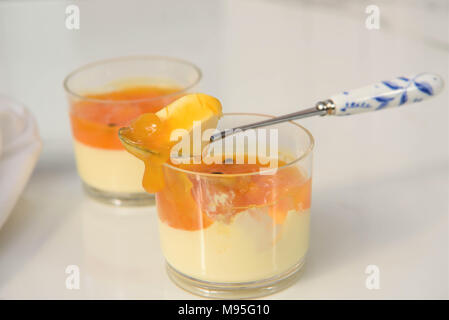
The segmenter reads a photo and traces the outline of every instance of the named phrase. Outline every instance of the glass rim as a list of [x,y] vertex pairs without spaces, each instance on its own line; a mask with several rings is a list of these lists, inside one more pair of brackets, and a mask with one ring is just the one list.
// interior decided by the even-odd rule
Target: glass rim
[[[272,171],[274,173],[278,170],[284,168],[289,167],[295,164],[305,158],[312,153],[315,143],[314,137],[309,130],[294,121],[288,121],[290,124],[295,126],[304,132],[305,132],[309,139],[309,142],[307,148],[303,154],[291,161],[279,167],[263,170],[264,174],[266,174]],[[262,173],[260,171],[244,173],[225,173],[218,175],[213,173],[199,172],[180,168],[170,164],[167,162],[162,165],[170,169],[188,174],[202,176],[207,177],[222,178],[227,177],[246,176],[259,175]],[[119,137],[122,142],[140,150],[147,153],[154,153],[152,151],[135,144],[130,140],[122,136],[120,132],[121,130],[127,128],[125,127],[120,128],[118,133]],[[222,117],[227,116],[258,116],[268,118],[274,118],[275,116],[265,114],[255,113],[224,113]]]
[[[81,100],[102,103],[107,103],[122,104],[133,103],[146,102],[178,95],[189,90],[198,84],[202,78],[202,73],[199,67],[189,61],[174,57],[154,55],[135,55],[131,56],[125,56],[106,59],[99,60],[80,66],[68,74],[63,81],[63,86],[66,93]],[[181,88],[180,90],[166,94],[149,98],[121,100],[114,100],[91,98],[85,96],[85,95],[78,93],[71,89],[68,83],[74,76],[93,67],[105,64],[124,61],[128,61],[129,60],[134,60],[169,61],[191,67],[196,73],[196,79],[190,84]]]

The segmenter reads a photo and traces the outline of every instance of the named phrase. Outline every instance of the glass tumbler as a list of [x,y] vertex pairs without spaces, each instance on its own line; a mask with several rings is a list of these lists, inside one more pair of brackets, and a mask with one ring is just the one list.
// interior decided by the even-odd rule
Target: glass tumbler
[[201,72],[196,66],[188,62],[174,58],[150,56],[134,56],[100,61],[82,67],[69,74],[64,81],[64,87],[68,97],[70,107],[69,111],[73,138],[74,150],[78,172],[87,194],[98,200],[118,205],[144,205],[154,201],[154,196],[145,192],[142,186],[143,164],[125,151],[117,136],[119,128],[127,125],[141,114],[148,112],[156,112],[195,87],[201,79]]
[[[238,139],[234,135],[226,138],[222,149],[226,159],[223,165],[203,171],[193,164],[176,165],[171,162],[163,165],[165,187],[155,194],[162,251],[167,263],[167,271],[170,278],[180,287],[195,294],[217,298],[250,298],[266,295],[280,290],[292,284],[297,278],[304,263],[309,244],[312,154],[314,142],[312,135],[304,128],[293,122],[287,122],[256,130],[252,136],[247,131],[242,149],[238,150],[236,142],[232,148],[226,147],[227,139]],[[279,160],[277,167],[245,172],[245,164],[232,163],[227,159],[235,157],[242,151],[249,157],[255,151],[257,159],[274,156]],[[269,116],[254,114],[226,114],[220,119],[218,129],[226,129],[267,119]],[[260,137],[266,140],[266,153],[260,155]],[[257,142],[257,149],[252,147]]]

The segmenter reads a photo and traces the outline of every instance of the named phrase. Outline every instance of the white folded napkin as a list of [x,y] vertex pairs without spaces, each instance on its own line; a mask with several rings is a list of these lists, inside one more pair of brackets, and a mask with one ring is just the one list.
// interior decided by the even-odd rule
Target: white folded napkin
[[0,229],[6,220],[23,190],[33,170],[39,155],[42,145],[35,120],[25,107],[8,97],[0,95]]

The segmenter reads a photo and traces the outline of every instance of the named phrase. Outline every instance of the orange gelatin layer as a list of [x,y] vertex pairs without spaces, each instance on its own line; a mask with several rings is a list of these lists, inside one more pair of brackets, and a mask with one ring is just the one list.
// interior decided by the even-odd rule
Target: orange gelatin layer
[[[302,211],[310,208],[311,200],[311,179],[305,177],[297,167],[291,166],[280,168],[273,174],[262,175],[258,173],[264,166],[259,163],[253,164],[215,164],[209,165],[204,164],[178,165],[179,168],[197,172],[213,173],[209,176],[201,176],[167,168],[164,169],[165,187],[156,194],[157,199],[158,213],[161,220],[174,228],[186,230],[196,230],[208,227],[215,221],[229,222],[237,213],[254,208],[259,208],[251,212],[255,215],[267,214],[273,219],[273,223],[282,224],[290,210]],[[256,172],[251,175],[233,175],[233,174]],[[280,160],[277,166],[281,167],[286,164]]]
[[105,149],[124,149],[118,138],[118,131],[120,127],[127,126],[131,121],[143,113],[156,112],[181,96],[175,93],[181,90],[177,87],[138,86],[126,88],[106,93],[92,94],[84,95],[85,99],[72,101],[70,116],[73,135],[76,140],[90,146]]

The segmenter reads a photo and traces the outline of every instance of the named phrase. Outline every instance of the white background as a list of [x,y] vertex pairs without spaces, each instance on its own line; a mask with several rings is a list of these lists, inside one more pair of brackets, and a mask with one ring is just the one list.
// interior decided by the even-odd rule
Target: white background
[[[0,93],[10,95],[24,102],[37,118],[44,144],[43,152],[31,180],[8,221],[0,231],[0,298],[195,298],[171,284],[165,272],[162,255],[160,251],[154,207],[139,209],[114,208],[94,202],[83,194],[76,172],[62,80],[72,70],[83,64],[100,59],[133,54],[153,54],[179,57],[195,62],[204,73],[200,91],[220,97],[226,111],[256,112],[278,115],[311,106],[317,101],[344,90],[399,76],[426,71],[440,73],[448,82],[449,50],[449,9],[447,1],[320,1],[268,0],[218,1],[202,0],[180,1],[111,1],[0,1]],[[417,105],[352,117],[314,118],[301,121],[314,135],[316,140],[313,188],[311,246],[304,275],[294,286],[270,297],[282,299],[335,298],[387,299],[396,298],[448,298],[448,157],[448,91],[447,87],[440,96]],[[78,4],[81,11],[81,28],[77,31],[65,29],[65,7],[72,2]],[[380,31],[365,29],[365,7],[370,4],[378,5],[381,13]],[[81,290],[67,290],[65,268],[72,264],[80,266]],[[370,263],[380,267],[380,290],[367,290],[365,269]]]

